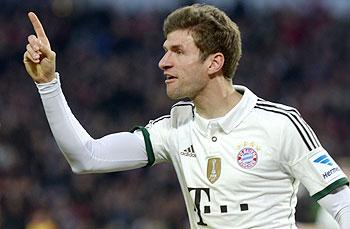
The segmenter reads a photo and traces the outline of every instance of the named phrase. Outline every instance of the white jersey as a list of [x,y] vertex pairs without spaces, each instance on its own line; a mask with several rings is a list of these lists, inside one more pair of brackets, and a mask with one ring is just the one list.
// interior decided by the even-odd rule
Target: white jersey
[[[134,134],[125,132],[111,134],[95,140],[85,130],[71,112],[61,90],[58,73],[56,78],[51,82],[38,85],[48,122],[58,145],[75,173],[111,172],[132,169],[163,162],[171,162],[175,168],[183,193],[189,217],[191,228],[243,229],[248,228],[296,228],[294,217],[298,183],[302,182],[313,198],[327,203],[333,201],[332,195],[325,196],[339,187],[348,184],[348,180],[339,167],[320,144],[311,128],[307,125],[295,109],[282,105],[270,103],[259,99],[245,87],[234,86],[243,95],[239,103],[223,117],[213,120],[206,120],[197,114],[192,103],[181,102],[173,106],[170,114],[150,122],[146,127],[138,127]],[[332,204],[323,204],[329,206],[333,209]],[[350,218],[345,215],[343,219]]]
[[300,180],[315,200],[320,199],[335,189],[348,183],[346,176],[322,146],[312,130],[301,117],[297,110],[290,107],[261,100],[245,87],[235,86],[236,90],[243,94],[241,101],[228,113],[224,117],[212,120],[207,120],[199,116],[195,111],[193,104],[188,102],[181,102],[174,105],[170,115],[161,117],[149,123],[146,128],[137,127],[144,136],[149,160],[149,165],[166,161],[171,162],[175,168],[183,192],[190,221],[191,228],[236,228],[296,228],[294,214],[297,200],[296,195]]

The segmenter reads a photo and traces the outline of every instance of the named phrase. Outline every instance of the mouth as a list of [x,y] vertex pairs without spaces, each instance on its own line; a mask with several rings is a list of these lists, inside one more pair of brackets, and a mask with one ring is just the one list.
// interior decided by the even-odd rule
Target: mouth
[[177,77],[173,76],[174,75],[165,74],[165,79],[166,77],[165,82],[167,84],[171,83],[175,81],[176,81]]

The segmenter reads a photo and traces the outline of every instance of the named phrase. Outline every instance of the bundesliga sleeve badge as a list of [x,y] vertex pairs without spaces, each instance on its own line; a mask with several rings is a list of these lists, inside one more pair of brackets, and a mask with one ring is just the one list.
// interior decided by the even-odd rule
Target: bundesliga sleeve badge
[[337,164],[335,162],[328,153],[324,150],[323,150],[319,152],[318,152],[310,157],[309,160],[311,164],[316,170],[320,175],[326,183],[337,178],[341,173],[341,171]]
[[254,167],[257,163],[258,159],[258,155],[256,151],[254,149],[250,148],[243,148],[237,155],[237,162],[240,166],[241,167],[245,169],[250,169]]

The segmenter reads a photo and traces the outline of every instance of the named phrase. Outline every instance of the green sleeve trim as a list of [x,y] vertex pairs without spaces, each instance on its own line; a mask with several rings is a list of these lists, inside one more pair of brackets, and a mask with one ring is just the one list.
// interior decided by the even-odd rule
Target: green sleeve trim
[[147,163],[146,167],[149,167],[153,165],[155,161],[155,158],[153,148],[151,142],[149,133],[145,127],[141,126],[136,126],[129,132],[135,132],[133,131],[140,130],[142,133],[144,138],[147,155],[148,159],[148,163]]
[[324,197],[336,189],[340,187],[345,185],[349,185],[349,181],[345,178],[340,178],[328,186],[324,189],[318,192],[311,197],[316,201]]

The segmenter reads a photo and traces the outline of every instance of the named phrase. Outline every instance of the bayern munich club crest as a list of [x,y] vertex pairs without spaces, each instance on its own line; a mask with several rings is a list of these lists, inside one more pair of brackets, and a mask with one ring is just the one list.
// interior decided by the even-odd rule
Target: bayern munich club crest
[[257,153],[254,149],[250,148],[243,148],[237,155],[237,161],[240,166],[245,169],[250,169],[254,167],[257,163],[258,157]]

